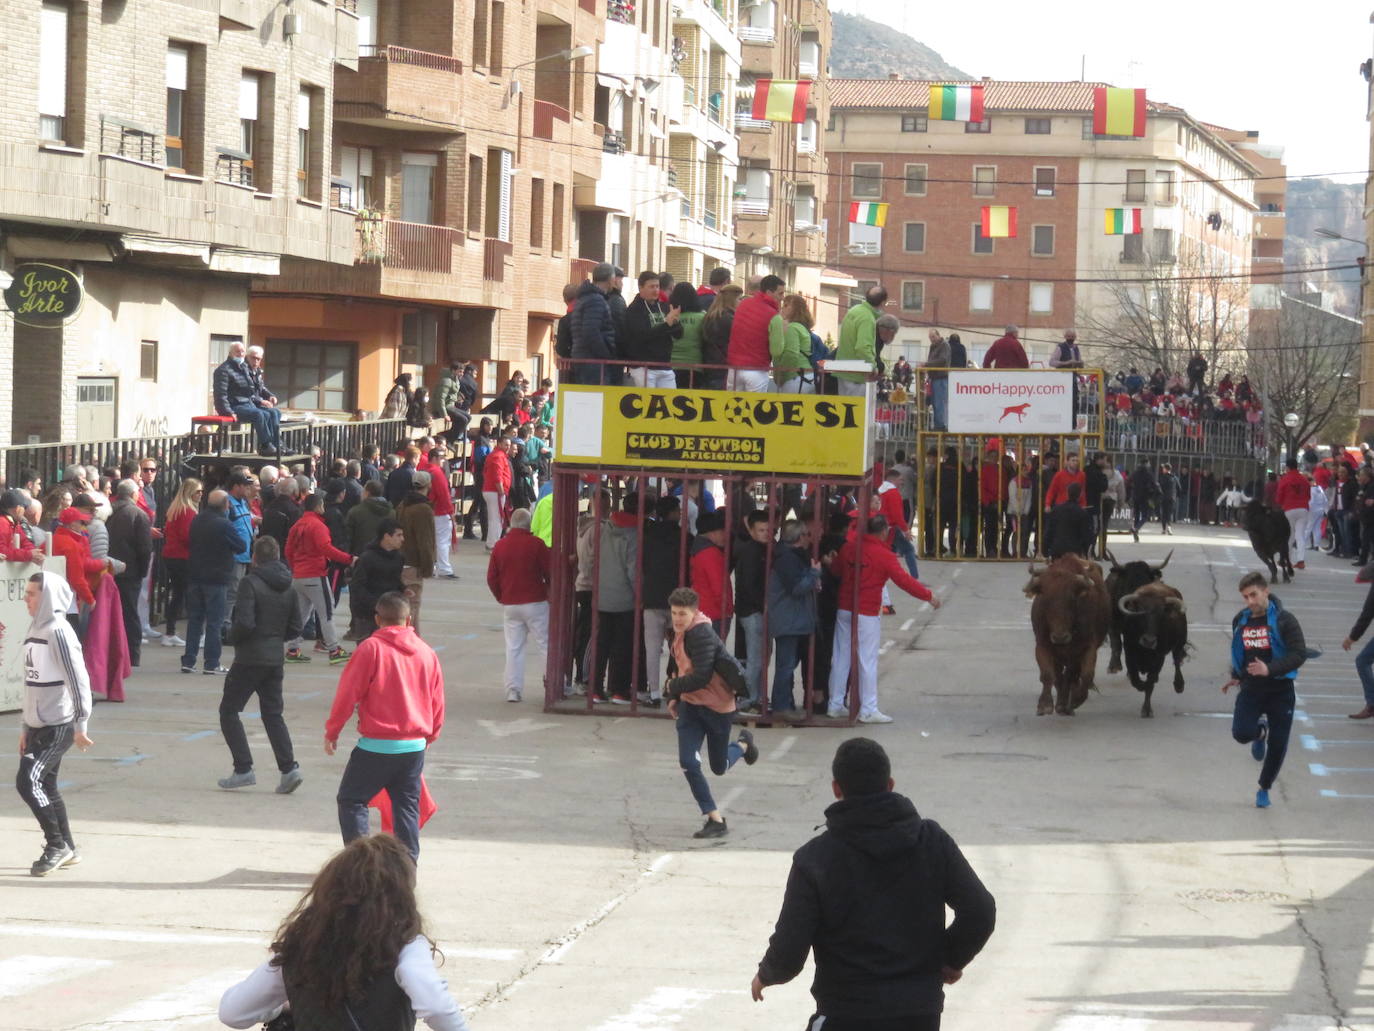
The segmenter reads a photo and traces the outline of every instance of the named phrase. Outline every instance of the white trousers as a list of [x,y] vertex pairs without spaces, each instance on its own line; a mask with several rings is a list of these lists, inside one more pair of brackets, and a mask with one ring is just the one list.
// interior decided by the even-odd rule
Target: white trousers
[[153,573],[152,562],[150,567],[148,575],[144,577],[140,585],[140,590],[136,608],[141,625],[141,629],[145,636],[150,628],[150,599]]
[[539,647],[547,654],[548,637],[549,606],[547,601],[503,606],[503,620],[506,648],[505,687],[518,693],[523,691],[525,666],[525,648],[528,637],[532,634]]
[[670,609],[644,609],[642,615],[648,692],[651,697],[659,697],[662,674],[662,655],[664,648],[670,637]]
[[1315,510],[1309,509],[1309,538],[1308,547],[1314,550],[1320,550],[1322,543],[1322,520],[1328,515],[1327,510]]
[[450,560],[453,522],[451,515],[437,515],[434,517],[436,552],[435,574],[439,576],[448,576],[453,572]]
[[1309,513],[1306,508],[1285,510],[1285,514],[1290,526],[1290,537],[1289,541],[1290,559],[1293,563],[1304,562],[1307,548],[1308,525]]
[[672,369],[635,367],[629,370],[630,379],[637,386],[649,388],[676,389],[676,375]]
[[[859,715],[864,716],[878,711],[877,692],[878,657],[881,633],[881,617],[860,615],[858,619],[858,667]],[[850,643],[853,613],[842,609],[838,611],[832,649],[832,662],[829,683],[829,713],[834,714],[846,711],[846,695],[850,672],[851,660]]]
[[486,506],[487,516],[487,533],[486,542],[487,546],[492,546],[503,537],[502,517],[501,512],[503,499],[498,492],[483,490],[482,495]]
[[756,370],[736,369],[730,371],[729,389],[740,392],[772,392],[772,382],[771,373],[766,370]]

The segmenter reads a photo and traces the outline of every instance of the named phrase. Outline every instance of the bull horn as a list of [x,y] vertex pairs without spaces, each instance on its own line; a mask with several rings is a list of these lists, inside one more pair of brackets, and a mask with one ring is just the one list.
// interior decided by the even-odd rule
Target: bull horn
[[1126,615],[1133,615],[1137,614],[1128,604],[1136,598],[1138,592],[1133,592],[1122,597],[1118,602],[1118,607],[1119,611]]
[[1111,563],[1113,570],[1120,570],[1121,567],[1115,557],[1110,551],[1109,549],[1104,548],[1103,551],[1104,558]]
[[1156,566],[1151,564],[1150,568],[1152,572],[1159,573],[1168,565],[1173,553],[1173,548],[1171,550],[1163,562]]
[[1164,603],[1167,608],[1176,608],[1182,614],[1186,614],[1186,606],[1182,598],[1166,598]]

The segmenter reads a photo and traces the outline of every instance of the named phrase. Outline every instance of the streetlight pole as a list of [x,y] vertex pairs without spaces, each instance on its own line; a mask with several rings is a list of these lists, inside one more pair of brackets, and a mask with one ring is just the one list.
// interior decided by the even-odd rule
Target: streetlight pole
[[1294,435],[1294,431],[1299,426],[1301,419],[1296,413],[1290,412],[1284,416],[1283,423],[1285,427],[1285,439],[1287,446],[1287,458],[1296,460],[1296,446],[1297,442]]
[[565,49],[520,63],[510,69],[511,77],[507,92],[502,104],[503,109],[508,108],[512,99],[518,98],[517,123],[516,161],[517,166],[522,159],[523,131],[523,90],[514,73],[523,68],[548,61],[563,60],[570,62],[593,55],[595,50],[586,44],[569,49]]

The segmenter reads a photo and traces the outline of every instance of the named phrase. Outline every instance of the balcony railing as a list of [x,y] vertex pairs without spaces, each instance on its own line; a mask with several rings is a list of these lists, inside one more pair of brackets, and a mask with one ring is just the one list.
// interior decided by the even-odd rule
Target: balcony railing
[[159,135],[155,132],[123,120],[102,116],[100,122],[100,153],[122,157],[153,164],[162,164],[162,149]]
[[716,211],[711,208],[707,207],[704,211],[703,223],[707,229],[715,230],[719,230],[719,220]]
[[504,283],[505,277],[505,259],[511,257],[513,253],[513,243],[493,238],[484,238],[484,252],[483,275],[485,280],[497,283]]
[[740,25],[737,30],[737,35],[742,43],[772,43],[775,38],[775,30],[771,27],[757,27]]
[[752,216],[767,215],[771,206],[767,199],[751,198],[744,198],[735,200],[735,214]]
[[799,75],[804,76],[814,76],[819,74],[819,67],[817,63],[813,61],[799,61],[798,68]]
[[560,121],[567,123],[570,119],[570,112],[565,108],[551,102],[535,99],[533,109],[533,134],[534,138],[552,141],[554,137],[554,121]]
[[711,95],[708,100],[708,116],[710,120],[718,125],[723,125],[724,116],[723,95],[720,91]]
[[816,136],[799,136],[797,142],[797,149],[798,153],[808,154],[815,153],[817,148]]
[[251,187],[253,183],[251,159],[247,153],[226,148],[217,148],[214,180],[239,186]]
[[409,65],[458,74],[462,72],[462,61],[451,56],[392,45],[359,45],[360,58],[385,60],[391,63]]
[[335,0],[335,6],[351,13],[357,13],[357,0]]
[[608,132],[603,135],[603,152],[610,154],[623,154],[626,150],[626,146],[624,138],[618,133]]
[[384,219],[371,214],[360,214],[357,220],[357,245],[355,262],[359,264],[376,264],[391,268],[428,272],[447,273],[452,272],[452,248],[462,242],[462,232],[446,227]]
[[579,284],[585,280],[590,279],[593,270],[598,263],[597,259],[579,258],[570,259],[570,282]]
[[772,123],[766,120],[752,118],[752,113],[737,112],[735,118],[735,125],[737,130],[770,130]]

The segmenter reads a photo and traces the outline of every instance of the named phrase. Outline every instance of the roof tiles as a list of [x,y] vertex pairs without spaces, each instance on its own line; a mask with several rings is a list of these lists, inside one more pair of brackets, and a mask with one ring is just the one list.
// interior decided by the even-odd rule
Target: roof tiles
[[[831,78],[828,83],[831,108],[901,109],[906,110],[927,108],[930,85],[983,85],[985,109],[991,111],[1037,111],[1090,114],[1093,108],[1093,88],[1111,85],[1102,82],[1056,81],[1014,81],[875,79],[849,79]],[[1181,109],[1172,105],[1149,101],[1150,111],[1181,113]]]

